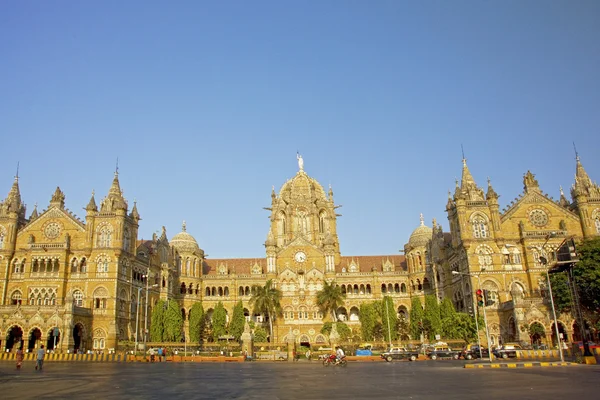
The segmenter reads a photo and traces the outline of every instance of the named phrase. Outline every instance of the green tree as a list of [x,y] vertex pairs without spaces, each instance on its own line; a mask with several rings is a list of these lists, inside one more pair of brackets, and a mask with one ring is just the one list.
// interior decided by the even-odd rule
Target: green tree
[[411,337],[415,340],[419,338],[422,332],[422,326],[424,317],[424,313],[422,305],[419,297],[412,297],[411,300],[410,321],[410,329]]
[[203,334],[205,326],[205,313],[201,302],[195,302],[190,310],[189,322],[190,340],[191,343],[199,343],[202,339]]
[[270,339],[273,340],[273,319],[282,314],[281,304],[282,292],[273,286],[273,282],[271,279],[266,282],[265,286],[253,285],[253,294],[249,302],[249,303],[253,308],[253,313],[258,314],[263,314],[268,318],[269,324],[269,331]]
[[446,339],[457,339],[461,337],[461,335],[458,331],[456,325],[457,313],[454,306],[449,298],[445,297],[440,305],[440,311],[441,333],[442,337]]
[[410,338],[410,322],[407,317],[401,316],[402,317],[398,318],[397,329],[398,338],[403,341],[409,340]]
[[164,338],[164,318],[165,314],[166,302],[162,300],[159,300],[153,309],[151,319],[150,333],[151,341],[156,342],[163,342]]
[[[343,322],[336,322],[336,328],[339,335],[341,341],[346,341],[352,336],[352,332],[348,325]],[[331,332],[333,323],[329,321],[326,321],[319,332],[326,336],[329,336]]]
[[267,333],[263,328],[259,326],[254,331],[254,342],[261,343],[267,342]]
[[390,342],[397,339],[398,335],[397,326],[398,320],[394,306],[393,301],[390,296],[384,296],[382,300],[382,305],[381,310],[382,314],[381,318],[383,333],[386,342]]
[[441,326],[440,309],[438,301],[436,295],[426,295],[425,298],[425,305],[424,316],[423,321],[425,329],[430,340],[434,340],[437,334],[442,335]]
[[212,316],[212,336],[214,341],[218,341],[219,338],[227,333],[226,327],[227,319],[227,313],[221,301],[219,301],[215,307]]
[[577,250],[579,261],[573,269],[573,276],[574,282],[578,288],[579,299],[582,307],[597,314],[600,312],[600,237],[586,240],[577,246]]
[[336,312],[338,308],[344,306],[345,293],[343,293],[340,286],[336,285],[335,281],[328,282],[323,280],[323,288],[316,293],[316,303],[323,315],[331,315],[333,323],[337,321]]
[[182,340],[183,320],[181,309],[176,301],[167,301],[167,307],[164,316],[164,330],[163,337],[164,341],[171,342],[179,342]]
[[361,324],[361,332],[363,340],[368,341],[372,341],[374,338],[374,329],[377,322],[377,315],[373,303],[364,303],[360,305],[359,319]]
[[245,322],[246,320],[244,314],[244,309],[243,304],[240,299],[236,304],[233,310],[232,317],[229,326],[229,331],[230,335],[234,336],[236,340],[239,341],[244,330]]
[[[553,299],[556,309],[557,313],[569,313],[572,309],[573,304],[571,291],[570,291],[569,287],[566,273],[558,273],[554,274],[550,274],[550,278],[552,290]],[[547,278],[544,275],[543,278]]]

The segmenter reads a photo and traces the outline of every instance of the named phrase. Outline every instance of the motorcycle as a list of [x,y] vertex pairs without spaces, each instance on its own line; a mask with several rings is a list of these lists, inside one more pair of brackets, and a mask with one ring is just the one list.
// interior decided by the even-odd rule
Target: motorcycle
[[335,354],[332,354],[328,356],[323,360],[323,366],[328,367],[326,366],[333,365],[338,365],[344,367],[348,366],[347,365],[347,361],[345,356],[338,360]]

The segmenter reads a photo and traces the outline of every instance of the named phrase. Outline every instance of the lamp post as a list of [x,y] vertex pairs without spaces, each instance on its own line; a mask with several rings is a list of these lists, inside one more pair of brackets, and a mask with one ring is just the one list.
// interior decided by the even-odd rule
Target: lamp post
[[[493,362],[491,349],[490,348],[490,340],[487,319],[485,307],[486,307],[485,301],[485,297],[484,299],[483,311],[485,330],[486,334],[486,338],[488,345],[488,350],[489,362]],[[459,272],[460,271],[452,271],[453,276],[454,275],[460,275],[473,277],[477,278],[478,282],[478,286],[481,290],[481,287],[480,276],[475,274]],[[481,346],[479,346],[480,348],[480,352],[481,350]],[[479,339],[479,333],[478,336],[478,341]],[[478,325],[477,328],[478,330]]]
[[384,298],[386,305],[386,312],[388,331],[389,346],[390,352],[392,348],[391,333],[390,323],[389,316],[389,307],[387,299]]
[[146,279],[146,299],[145,306],[144,327],[144,348],[145,350],[147,340],[148,326],[148,315],[149,291],[149,287],[153,288],[158,287],[158,284],[154,284],[150,286],[149,285],[149,280],[150,276],[149,272],[149,268],[147,268],[147,274],[141,276]]
[[[551,285],[550,277],[548,268],[546,268],[546,272],[547,282],[553,316],[556,336],[557,338],[557,345],[558,345],[561,362],[564,362],[564,357],[560,335],[558,327],[558,322],[556,314]],[[556,236],[556,232],[551,232],[546,236],[546,240],[542,246],[542,250],[543,252],[547,244],[550,239]],[[548,259],[540,255],[539,259],[542,264],[547,267]]]
[[143,287],[139,287],[138,289],[137,287],[138,292],[137,294],[136,315],[136,320],[135,341],[135,353],[133,354],[137,354],[138,348],[138,343],[139,339],[138,334],[139,323],[140,305],[140,294]]

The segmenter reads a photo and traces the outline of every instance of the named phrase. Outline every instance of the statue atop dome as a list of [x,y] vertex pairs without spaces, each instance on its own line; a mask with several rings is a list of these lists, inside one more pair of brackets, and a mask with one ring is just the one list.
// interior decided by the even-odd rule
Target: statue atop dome
[[303,171],[304,163],[302,156],[297,152],[297,157],[299,169],[301,171]]

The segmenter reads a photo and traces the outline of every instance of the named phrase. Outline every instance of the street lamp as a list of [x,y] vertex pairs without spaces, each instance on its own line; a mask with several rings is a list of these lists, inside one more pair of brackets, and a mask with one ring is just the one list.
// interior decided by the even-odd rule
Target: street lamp
[[136,315],[136,320],[135,341],[135,353],[133,354],[137,354],[138,348],[138,330],[139,324],[140,296],[141,291],[144,287],[139,287],[138,289],[137,287],[138,292],[137,294]]
[[[490,346],[491,342],[490,341],[488,326],[487,322],[485,298],[484,299],[483,311],[485,330],[486,334],[486,338],[488,345],[488,350],[489,362],[493,362],[491,349]],[[480,276],[475,274],[459,272],[460,271],[452,271],[452,275],[460,275],[473,277],[477,278],[478,282],[478,286],[481,290]],[[481,350],[481,346],[479,344],[480,351],[480,356],[482,356]],[[478,340],[478,344],[479,342],[479,334],[477,334]],[[477,321],[478,314],[477,312],[476,319]],[[478,329],[478,324],[475,328]]]
[[[564,358],[561,340],[559,331],[558,326],[558,322],[556,314],[551,285],[550,277],[548,268],[546,268],[547,283],[548,287],[551,304],[552,311],[553,315],[555,329],[561,362],[564,362]],[[545,247],[550,239],[556,236],[556,232],[551,232],[546,236],[546,240],[542,246],[542,251],[544,251]],[[547,267],[548,261],[547,257],[540,256],[539,259],[542,264]]]
[[[144,327],[144,350],[146,347],[148,329],[147,327],[148,325],[148,309],[149,297],[148,299],[149,293],[149,280],[150,276],[149,272],[149,268],[147,268],[147,274],[141,276],[146,279],[146,301],[145,306]],[[154,284],[150,287],[154,288],[159,286],[158,284]]]

